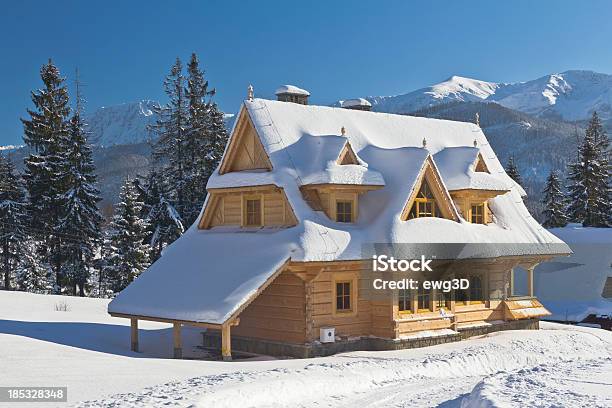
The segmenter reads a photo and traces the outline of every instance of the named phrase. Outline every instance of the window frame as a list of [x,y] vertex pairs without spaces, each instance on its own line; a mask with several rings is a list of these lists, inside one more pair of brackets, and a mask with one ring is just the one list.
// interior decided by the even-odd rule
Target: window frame
[[[357,273],[351,272],[337,272],[332,274],[331,285],[331,292],[333,296],[332,301],[332,315],[340,317],[351,316],[356,315],[358,308],[358,277]],[[349,283],[350,309],[337,309],[338,285],[339,283]]]
[[[258,228],[264,226],[264,201],[263,194],[258,194],[256,195],[243,195],[242,204],[243,202],[243,210],[242,227],[249,228]],[[249,214],[248,201],[259,201],[259,223],[255,224],[248,224]],[[256,214],[255,212],[252,214]]]
[[[486,225],[486,207],[487,207],[485,202],[472,202],[470,203],[469,212],[469,219],[470,223],[475,224]],[[482,214],[474,214],[474,209],[475,207],[480,208],[482,212]],[[474,217],[480,217],[482,222],[474,221]]]
[[[335,221],[337,222],[346,223],[350,223],[354,222],[354,216],[355,212],[354,209],[355,205],[354,200],[344,199],[336,199],[335,202]],[[349,221],[341,221],[339,220],[338,205],[344,205],[344,206],[348,205],[350,209],[350,212],[348,213],[349,217]],[[347,215],[346,211],[345,211],[341,213],[345,216]]]
[[[416,294],[416,307],[417,313],[426,313],[433,312],[432,303],[432,296],[434,293],[433,289],[425,290],[420,284]],[[427,308],[421,308],[421,297],[426,297],[427,301]],[[423,290],[423,293],[420,292]]]
[[[414,297],[412,289],[398,289],[397,292],[398,300],[397,305],[398,303],[398,311],[399,315],[406,315],[414,313],[414,302],[413,304]],[[402,309],[400,305],[400,301],[405,308],[408,304],[408,308]],[[402,300],[403,297],[403,302]]]

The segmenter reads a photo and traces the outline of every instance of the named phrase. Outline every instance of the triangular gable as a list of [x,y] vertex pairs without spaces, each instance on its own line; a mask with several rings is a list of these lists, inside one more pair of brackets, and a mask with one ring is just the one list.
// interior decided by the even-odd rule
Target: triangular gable
[[242,109],[237,120],[237,123],[231,136],[219,170],[220,174],[236,171],[251,170],[272,170],[272,165],[254,126],[245,109]]
[[349,142],[347,141],[344,146],[339,155],[336,163],[340,165],[348,165],[353,164],[358,165],[360,163]]
[[483,158],[481,153],[479,152],[476,159],[474,166],[474,171],[477,172],[481,172],[490,173],[490,172]]
[[401,215],[401,219],[405,221],[409,219],[410,212],[417,199],[417,197],[423,186],[426,185],[432,195],[439,213],[438,217],[452,220],[459,221],[459,217],[450,195],[442,182],[441,177],[431,157],[432,156],[428,156],[423,165],[418,175],[408,200],[403,209]]

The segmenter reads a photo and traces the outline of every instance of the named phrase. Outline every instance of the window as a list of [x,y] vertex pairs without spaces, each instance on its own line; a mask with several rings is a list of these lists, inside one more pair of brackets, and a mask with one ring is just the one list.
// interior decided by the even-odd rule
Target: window
[[400,289],[398,292],[398,300],[399,312],[404,313],[411,313],[412,311],[412,297],[410,289]]
[[347,312],[352,310],[351,301],[351,281],[343,281],[341,282],[336,282],[336,311],[343,312]]
[[483,297],[482,282],[481,278],[477,276],[472,276],[470,279],[470,303],[481,303],[484,299]]
[[455,292],[455,303],[459,305],[464,305],[468,304],[469,298],[469,293],[467,289],[460,289]]
[[417,299],[417,307],[419,312],[430,311],[430,299],[431,295],[429,290],[425,290],[421,285],[418,290]]
[[353,216],[352,217],[353,209],[353,203],[350,201],[336,201],[336,221],[339,222],[349,223],[352,222]]
[[434,196],[432,191],[428,183],[424,180],[418,193],[414,201],[414,203],[409,214],[409,219],[415,218],[426,217],[437,217],[437,208]]
[[480,204],[472,204],[471,206],[470,217],[470,222],[472,223],[479,224],[483,224],[485,223],[484,216],[484,204],[482,203]]
[[455,293],[455,301],[457,305],[479,304],[484,302],[484,294],[482,284],[482,280],[480,276],[470,276],[469,279],[470,285],[468,289],[462,290],[457,290]]
[[450,310],[451,308],[451,293],[449,292],[444,292],[440,290],[439,289],[436,293],[435,300],[434,304],[435,304],[436,309],[443,309]]
[[245,220],[246,218],[245,226],[262,226],[262,218],[261,209],[262,211],[261,203],[261,199],[245,199]]

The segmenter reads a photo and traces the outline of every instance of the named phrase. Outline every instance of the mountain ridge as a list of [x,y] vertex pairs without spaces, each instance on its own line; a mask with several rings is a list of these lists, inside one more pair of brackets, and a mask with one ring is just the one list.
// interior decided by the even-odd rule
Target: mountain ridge
[[[528,81],[508,83],[487,81],[456,75],[452,76],[444,81],[406,93],[390,96],[364,96],[373,106],[373,110],[390,113],[410,113],[418,110],[453,101],[472,102],[494,102],[506,107],[539,117],[550,117],[567,121],[586,120],[595,109],[605,121],[612,119],[612,75],[586,70],[568,70],[563,72],[550,74]],[[337,101],[333,106],[339,106]]]

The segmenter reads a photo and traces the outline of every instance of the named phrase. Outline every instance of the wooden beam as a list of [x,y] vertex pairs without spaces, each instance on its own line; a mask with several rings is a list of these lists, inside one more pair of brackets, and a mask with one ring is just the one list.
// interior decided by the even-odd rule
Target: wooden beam
[[527,276],[528,292],[528,296],[530,297],[534,297],[534,270],[537,265],[538,264],[536,264],[527,269]]
[[514,296],[515,290],[515,284],[514,269],[513,267],[510,271],[510,280],[509,297],[510,297]]
[[131,350],[135,352],[139,352],[138,331],[138,321],[135,317],[130,319],[131,323]]
[[177,359],[181,359],[182,357],[182,353],[181,330],[181,324],[177,322],[176,321],[173,325],[173,332],[174,354],[174,358]]
[[221,330],[221,324],[217,324],[200,322],[191,321],[165,318],[149,316],[138,315],[134,315],[121,313],[109,312],[112,317],[125,318],[131,319],[134,318],[140,320],[152,321],[166,323],[173,323],[177,322],[181,324],[217,330]]
[[224,361],[232,361],[231,348],[231,324],[227,323],[222,326],[222,357]]

